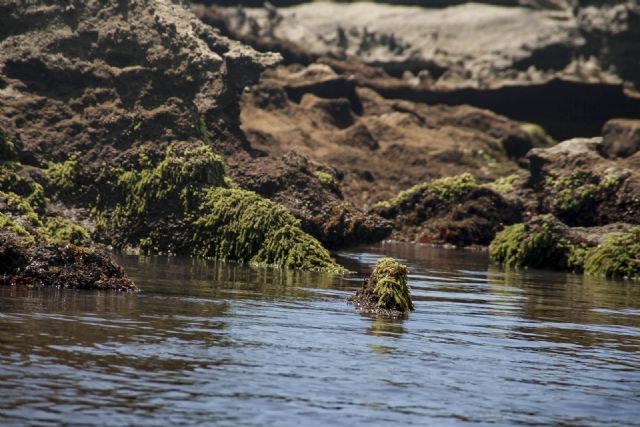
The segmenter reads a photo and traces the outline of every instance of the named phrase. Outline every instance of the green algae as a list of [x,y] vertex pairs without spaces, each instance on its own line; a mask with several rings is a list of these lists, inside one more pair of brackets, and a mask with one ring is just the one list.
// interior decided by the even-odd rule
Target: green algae
[[339,192],[339,184],[333,175],[323,171],[315,171],[314,174],[323,186],[334,192]]
[[458,202],[463,194],[467,191],[476,187],[476,182],[474,177],[469,173],[464,173],[460,175],[436,179],[428,182],[421,183],[400,192],[393,198],[389,200],[379,202],[372,206],[373,211],[386,212],[395,209],[401,205],[419,195],[429,196],[428,195],[434,196],[443,202],[449,204]]
[[589,210],[597,203],[608,198],[615,190],[623,178],[615,174],[607,174],[603,176],[596,175],[586,171],[576,170],[568,176],[555,179],[552,177],[546,177],[545,183],[555,191],[554,208],[557,214],[562,217],[570,217],[580,216],[581,213]]
[[372,274],[371,279],[375,284],[373,292],[378,298],[378,307],[383,308],[394,308],[402,312],[410,311],[414,309],[413,304],[411,300],[409,288],[407,284],[408,271],[406,265],[401,264],[392,258],[383,258],[378,260]]
[[31,245],[35,244],[36,240],[25,228],[3,212],[0,212],[0,229],[5,229],[15,234],[24,240],[25,243]]
[[79,153],[73,153],[66,161],[59,163],[50,162],[46,171],[46,175],[51,184],[55,187],[58,192],[63,193],[72,194],[77,187],[78,167],[78,163]]
[[74,223],[70,220],[59,216],[52,216],[44,217],[36,211],[28,199],[11,192],[0,192],[0,199],[6,207],[6,211],[2,213],[3,217],[0,223],[0,228],[5,228],[23,237],[27,238],[28,243],[32,244],[37,243],[61,245],[71,244],[80,244],[89,240],[89,232],[81,226]]
[[116,170],[115,188],[124,197],[124,203],[118,206],[114,220],[119,224],[121,219],[138,216],[143,216],[148,212],[162,208],[164,203],[178,203],[186,210],[195,208],[201,197],[199,193],[206,186],[224,186],[224,165],[221,158],[213,153],[209,146],[201,145],[178,153],[172,146],[168,148],[164,159],[154,167],[144,168],[140,170]]
[[507,193],[513,191],[515,188],[514,184],[518,177],[518,175],[515,174],[499,178],[492,182],[483,185],[490,189],[499,193]]
[[605,234],[600,244],[596,246],[571,242],[568,236],[570,229],[566,228],[551,215],[545,215],[525,224],[521,223],[507,227],[496,236],[489,248],[491,259],[507,267],[527,267],[565,270],[609,277],[626,278],[640,278],[640,225],[627,232],[617,232]]
[[0,129],[0,160],[13,160],[16,156],[16,147],[12,140],[10,139],[2,129]]
[[239,189],[225,175],[224,162],[206,145],[202,144],[186,149],[168,148],[164,158],[156,165],[133,170],[116,169],[108,181],[112,183],[117,203],[111,204],[106,200],[99,200],[93,212],[99,227],[107,235],[115,236],[115,246],[135,245],[147,252],[179,252],[225,260],[308,270],[338,272],[345,271],[332,260],[329,254],[316,239],[302,231],[300,224],[285,208],[252,192]]
[[555,219],[549,215],[545,215],[533,225],[520,223],[509,226],[496,235],[489,248],[491,258],[496,262],[508,267],[523,267],[544,268],[560,270],[573,269],[577,270],[581,269],[580,260],[582,256],[577,250],[576,246],[570,243],[563,234]]
[[77,245],[81,245],[87,242],[90,238],[89,232],[83,227],[74,223],[68,219],[61,217],[51,217],[46,220],[45,228],[46,232],[45,238],[48,243],[59,245],[72,244]]
[[584,269],[587,274],[596,275],[603,275],[607,277],[630,278],[640,279],[640,226],[638,226],[625,233],[610,233],[604,236],[601,244],[589,251],[584,260]]
[[302,231],[298,220],[291,215],[284,207],[261,197],[253,192],[239,189],[213,188],[206,191],[200,210],[200,214],[194,222],[194,252],[198,255],[213,258],[307,270],[318,270],[338,272],[344,270],[333,262],[328,252],[318,241]]

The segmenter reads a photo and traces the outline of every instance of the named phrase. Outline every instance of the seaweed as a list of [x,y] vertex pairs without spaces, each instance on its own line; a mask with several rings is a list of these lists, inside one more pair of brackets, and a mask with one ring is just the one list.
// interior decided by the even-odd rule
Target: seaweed
[[344,270],[333,261],[328,253],[316,239],[302,231],[300,224],[285,208],[252,192],[239,189],[225,175],[225,164],[206,144],[184,149],[168,147],[164,158],[157,164],[130,170],[116,169],[107,181],[112,182],[116,202],[111,204],[106,200],[98,202],[93,211],[99,227],[105,235],[110,236],[117,247],[136,246],[147,252],[177,252],[231,261],[273,265],[279,267],[340,272]]
[[490,255],[493,260],[507,267],[522,267],[545,268],[561,270],[570,269],[580,270],[580,254],[575,253],[577,248],[565,237],[561,223],[551,215],[545,215],[527,223],[519,223],[507,227],[496,235],[489,248]]
[[410,290],[407,283],[408,271],[406,266],[391,258],[381,258],[376,264],[370,277],[364,281],[363,286],[357,290],[355,294],[348,298],[348,302],[352,303],[359,307],[362,311],[378,314],[396,315],[415,310],[410,294]]
[[604,235],[601,244],[589,251],[586,255],[584,261],[584,269],[587,274],[596,275],[603,275],[607,277],[628,278],[640,279],[640,225],[625,233],[611,233]]
[[455,176],[441,178],[415,185],[406,190],[401,191],[393,198],[389,200],[379,202],[372,206],[372,210],[385,215],[396,209],[401,205],[411,200],[415,197],[425,197],[429,195],[435,196],[441,201],[445,203],[450,204],[458,202],[465,192],[476,187],[476,182],[474,177],[469,173],[463,173],[463,174]]

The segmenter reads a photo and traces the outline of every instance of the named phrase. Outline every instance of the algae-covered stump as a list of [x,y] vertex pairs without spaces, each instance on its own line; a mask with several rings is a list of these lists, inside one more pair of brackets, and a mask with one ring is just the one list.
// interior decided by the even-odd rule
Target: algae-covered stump
[[360,310],[367,313],[395,316],[398,316],[414,310],[407,281],[407,267],[399,263],[393,258],[382,258],[377,263],[370,277],[364,280],[363,286],[355,292],[355,294],[348,298],[348,302],[354,305]]

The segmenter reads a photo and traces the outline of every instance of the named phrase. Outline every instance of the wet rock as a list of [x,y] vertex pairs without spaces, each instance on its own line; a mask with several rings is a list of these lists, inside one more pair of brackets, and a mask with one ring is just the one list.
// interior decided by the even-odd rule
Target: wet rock
[[493,260],[507,267],[528,267],[546,269],[565,270],[609,277],[626,278],[640,278],[640,227],[622,223],[616,223],[598,227],[569,227],[551,215],[535,216],[524,223],[515,224],[498,233],[490,246],[490,255]]
[[373,314],[397,317],[405,314],[411,311],[415,310],[410,294],[410,290],[407,284],[407,279],[408,271],[406,266],[399,263],[393,258],[383,258],[378,260],[370,277],[364,280],[363,286],[354,293],[347,301],[363,312]]
[[607,122],[602,130],[603,136],[602,151],[609,157],[628,157],[640,151],[640,120],[620,119],[615,119]]
[[64,247],[39,245],[31,246],[27,245],[22,237],[5,229],[0,229],[0,255],[2,275],[0,279],[0,284],[5,285],[38,286],[47,286],[60,288],[81,289],[106,290],[132,292],[137,292],[138,288],[125,275],[122,268],[112,262],[107,251],[70,245]]

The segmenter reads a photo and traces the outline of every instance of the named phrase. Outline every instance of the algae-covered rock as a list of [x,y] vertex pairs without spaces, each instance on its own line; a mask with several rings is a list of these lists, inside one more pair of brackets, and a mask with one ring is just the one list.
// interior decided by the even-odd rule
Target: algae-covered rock
[[497,232],[505,225],[520,221],[522,210],[516,200],[508,199],[493,189],[477,185],[472,174],[466,173],[461,175],[438,179],[420,184],[401,192],[391,200],[378,203],[372,209],[384,217],[394,220],[396,228],[392,236],[397,239],[418,241],[424,243],[445,243],[461,246],[473,244],[489,244]]
[[604,145],[601,138],[575,138],[545,149],[534,149],[527,156],[530,163],[530,176],[526,185],[536,196],[535,210],[542,213],[551,213],[571,227],[580,226],[586,227],[600,226],[616,222],[636,224],[640,223],[640,175],[637,155],[615,160],[603,156]]
[[495,261],[508,267],[527,267],[563,270],[578,266],[574,265],[574,255],[577,248],[567,239],[568,227],[551,215],[544,215],[533,219],[526,223],[519,223],[507,227],[496,235],[489,248],[491,258]]
[[609,277],[640,279],[640,227],[636,227],[625,233],[609,233],[604,236],[601,244],[589,251],[584,260],[584,269],[587,274],[598,275],[603,275]]
[[406,266],[398,262],[392,258],[381,258],[376,264],[370,278],[364,280],[362,288],[358,289],[354,295],[348,298],[348,301],[364,312],[376,314],[391,315],[396,316],[414,310],[414,306],[410,296],[410,292],[407,282],[408,271]]
[[327,250],[314,238],[301,230],[299,221],[282,206],[250,191],[230,187],[225,175],[225,167],[220,157],[214,154],[208,145],[202,144],[184,148],[169,146],[164,158],[155,165],[145,160],[138,169],[111,171],[105,179],[113,185],[112,200],[102,199],[94,209],[103,237],[117,247],[138,247],[145,251],[155,253],[181,253],[232,261],[265,264],[279,267],[339,272],[344,270],[332,260]]
[[583,272],[587,274],[621,278],[640,278],[640,227],[622,223],[612,224],[600,227],[569,227],[551,215],[544,215],[533,218],[525,223],[520,223],[507,227],[498,234],[490,246],[490,255],[493,260],[507,267],[526,267]]

